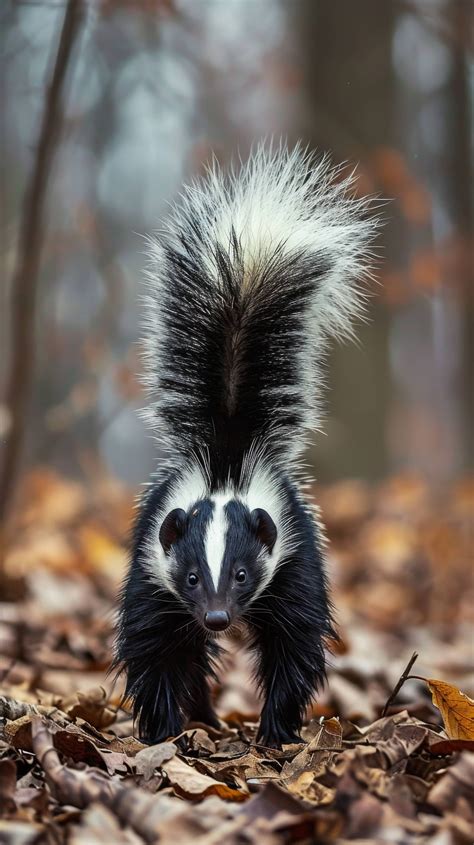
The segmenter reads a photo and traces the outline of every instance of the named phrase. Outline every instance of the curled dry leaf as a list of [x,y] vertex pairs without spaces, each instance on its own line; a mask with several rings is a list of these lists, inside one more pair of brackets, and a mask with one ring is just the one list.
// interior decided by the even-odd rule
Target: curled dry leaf
[[[124,774],[131,766],[127,754],[116,751],[109,747],[105,741],[95,740],[80,728],[75,725],[68,725],[67,729],[63,729],[54,721],[50,719],[45,719],[45,723],[50,731],[54,748],[66,758],[71,760],[75,763],[83,763],[107,770],[111,775],[120,770]],[[18,750],[30,752],[33,750],[32,741],[32,722],[39,717],[32,714],[7,723],[4,728],[4,734],[12,746]]]
[[367,739],[375,744],[378,752],[382,753],[387,761],[384,768],[392,767],[401,760],[407,758],[419,748],[421,747],[427,735],[427,730],[423,725],[409,724],[397,724],[387,719],[385,726],[385,730],[380,732],[377,738],[369,730],[367,734]]
[[5,817],[11,814],[15,808],[15,801],[14,799],[16,783],[16,765],[11,759],[0,760],[0,817]]
[[316,775],[320,773],[336,750],[342,749],[342,728],[338,719],[332,718],[321,723],[313,737],[306,747],[290,760],[284,763],[281,774],[281,783],[293,794],[313,804],[328,804],[334,796],[334,791],[319,783],[315,782]]
[[142,845],[143,840],[130,830],[123,830],[111,811],[97,803],[92,805],[84,812],[79,826],[73,828],[67,845]]
[[455,740],[445,739],[440,739],[439,741],[433,742],[428,745],[429,752],[435,755],[444,755],[453,753],[464,750],[474,751],[474,740],[454,739]]
[[108,695],[104,687],[100,686],[91,689],[84,693],[79,691],[64,699],[59,698],[56,705],[72,719],[81,718],[88,722],[94,727],[100,730],[109,726],[115,722],[116,718],[116,711],[108,706]]
[[250,752],[237,757],[218,760],[211,758],[204,760],[200,760],[200,770],[204,771],[212,777],[218,777],[223,780],[228,781],[246,781],[252,789],[269,781],[279,779],[279,773],[269,765],[269,761],[265,760],[260,756],[254,753]]
[[66,715],[59,710],[54,706],[47,706],[26,701],[14,699],[8,696],[0,696],[0,717],[12,721],[16,721],[26,716],[41,715],[54,719],[56,723],[66,727],[69,721]]
[[278,785],[272,783],[266,785],[259,794],[252,798],[242,809],[242,814],[250,821],[254,821],[258,819],[265,819],[269,820],[273,818],[277,812],[283,811],[292,815],[299,815],[302,809],[301,804],[297,799]]
[[248,798],[249,794],[231,787],[223,782],[215,780],[207,775],[202,774],[182,760],[174,757],[162,765],[176,794],[189,800],[198,801],[210,795],[216,795],[225,800],[241,802]]
[[175,756],[178,747],[173,743],[168,742],[164,742],[149,747],[145,747],[136,754],[134,758],[134,766],[137,773],[143,775],[145,781],[151,780],[156,770],[161,767],[163,763]]
[[0,842],[10,845],[39,845],[44,831],[44,826],[38,823],[10,820],[0,820]]
[[205,729],[201,728],[192,728],[182,733],[177,739],[181,739],[182,743],[185,748],[185,755],[194,756],[200,755],[205,756],[212,754],[216,751],[216,744],[210,737]]
[[458,760],[453,766],[448,769],[438,782],[434,785],[430,791],[427,799],[428,803],[440,811],[452,810],[455,807],[457,800],[464,797],[472,805],[474,777],[474,756],[468,752],[463,752]]
[[429,678],[428,683],[434,705],[440,710],[449,739],[458,740],[474,740],[474,700],[463,693],[456,687],[446,682]]

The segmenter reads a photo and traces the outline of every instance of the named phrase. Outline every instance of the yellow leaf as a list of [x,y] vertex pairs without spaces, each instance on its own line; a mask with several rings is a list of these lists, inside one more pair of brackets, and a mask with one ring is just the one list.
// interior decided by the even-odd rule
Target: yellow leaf
[[467,696],[454,686],[443,681],[432,679],[427,680],[432,696],[433,703],[441,712],[448,737],[452,739],[474,740],[474,700]]
[[86,524],[82,525],[78,533],[78,538],[86,563],[95,571],[100,571],[110,575],[118,580],[123,576],[127,563],[127,554],[125,549],[120,545],[101,528],[93,523]]

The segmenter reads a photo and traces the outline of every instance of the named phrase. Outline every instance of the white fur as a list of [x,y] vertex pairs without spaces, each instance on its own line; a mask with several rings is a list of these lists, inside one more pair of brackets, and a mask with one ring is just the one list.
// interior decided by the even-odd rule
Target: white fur
[[[298,251],[318,262],[321,258],[330,268],[320,278],[306,316],[307,344],[300,354],[298,383],[292,392],[296,407],[304,410],[304,430],[296,432],[288,443],[287,463],[291,465],[299,456],[305,444],[305,431],[317,429],[320,424],[321,367],[328,338],[351,336],[353,319],[363,314],[365,295],[358,283],[370,274],[370,244],[378,224],[376,219],[363,217],[370,200],[353,198],[354,175],[340,179],[340,170],[331,167],[327,158],[318,159],[298,146],[290,152],[282,143],[276,147],[260,144],[247,162],[238,171],[233,168],[225,174],[214,161],[205,178],[187,186],[158,237],[149,241],[150,266],[148,275],[152,296],[147,303],[147,383],[153,404],[146,416],[152,428],[159,430],[160,407],[182,403],[182,397],[173,395],[171,391],[154,392],[157,372],[165,376],[174,366],[161,355],[166,330],[166,315],[161,313],[159,305],[160,291],[166,284],[167,271],[162,242],[182,251],[180,235],[183,231],[195,248],[210,277],[215,279],[217,296],[219,284],[219,274],[216,259],[216,243],[231,254],[231,234],[233,230],[241,245],[244,268],[242,286],[252,278],[252,268],[273,258],[279,249],[288,257]],[[201,228],[198,241],[193,234],[192,222],[198,220]],[[189,395],[189,409],[192,414],[193,395]]]
[[210,570],[215,590],[217,591],[226,545],[226,537],[228,524],[225,513],[225,506],[233,497],[232,492],[228,491],[214,496],[210,499],[214,504],[214,511],[211,519],[208,525],[205,541],[205,550],[207,563]]

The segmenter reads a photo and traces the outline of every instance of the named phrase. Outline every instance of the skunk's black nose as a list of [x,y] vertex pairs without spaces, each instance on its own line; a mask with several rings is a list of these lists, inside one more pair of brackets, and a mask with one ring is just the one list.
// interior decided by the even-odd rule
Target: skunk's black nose
[[204,621],[206,628],[215,631],[221,631],[226,629],[230,623],[230,617],[228,611],[217,610],[215,611],[209,611],[205,614]]

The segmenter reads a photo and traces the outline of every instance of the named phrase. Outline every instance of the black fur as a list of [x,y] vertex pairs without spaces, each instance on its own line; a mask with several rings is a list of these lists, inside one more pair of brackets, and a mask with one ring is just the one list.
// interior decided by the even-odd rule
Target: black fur
[[[228,254],[216,246],[216,255],[220,272],[220,291],[216,293],[215,282],[207,276],[192,241],[182,238],[182,251],[166,247],[166,262],[171,284],[164,290],[156,290],[157,306],[166,317],[167,330],[161,355],[173,365],[156,374],[157,395],[173,395],[173,401],[157,405],[161,427],[165,428],[172,443],[179,443],[180,454],[191,459],[201,455],[204,446],[213,490],[229,478],[238,481],[244,456],[255,443],[265,439],[268,456],[277,461],[287,450],[286,440],[304,427],[305,404],[294,390],[299,366],[298,353],[307,342],[305,325],[302,319],[320,276],[328,267],[321,259],[308,258],[300,254],[286,255],[282,247],[276,250],[272,260],[254,268],[253,282],[241,291],[244,268],[240,246],[235,235]],[[195,221],[195,235],[199,239],[199,222]]]

